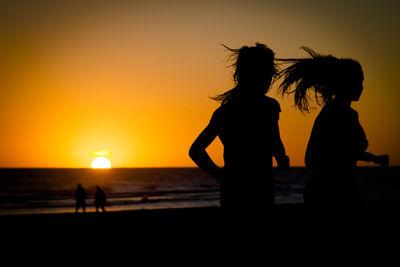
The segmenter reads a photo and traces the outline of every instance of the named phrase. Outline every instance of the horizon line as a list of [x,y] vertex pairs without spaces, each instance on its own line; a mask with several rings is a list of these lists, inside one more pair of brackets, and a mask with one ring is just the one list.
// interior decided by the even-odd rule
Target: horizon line
[[[120,169],[129,169],[138,168],[136,169],[142,168],[140,169],[149,168],[154,168],[152,169],[159,168],[196,168],[200,169],[199,167],[195,166],[155,166],[149,167],[145,166],[143,167],[139,166],[135,167],[120,167],[102,168],[82,167],[15,167],[11,166],[9,167],[0,167],[0,169],[90,169],[99,170]],[[369,167],[367,168],[375,167],[379,168],[381,167],[377,165],[375,166],[374,165],[370,166],[364,165],[366,166],[357,166],[357,168]],[[306,166],[304,165],[299,165],[295,166],[290,166],[290,168],[306,168]],[[392,166],[387,167],[389,168],[396,167],[400,167],[400,165],[394,165]],[[273,165],[273,169],[277,169],[278,167]],[[220,168],[222,168],[221,165]]]

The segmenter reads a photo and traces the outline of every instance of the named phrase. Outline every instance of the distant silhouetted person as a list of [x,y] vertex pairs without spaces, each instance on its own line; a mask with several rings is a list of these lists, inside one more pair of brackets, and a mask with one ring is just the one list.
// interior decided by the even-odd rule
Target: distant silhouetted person
[[104,213],[105,211],[105,206],[107,203],[106,199],[106,195],[104,191],[98,186],[96,186],[95,201],[94,201],[96,209],[96,212],[98,212],[99,208],[100,207]]
[[77,186],[76,195],[76,208],[75,212],[77,213],[80,207],[81,208],[85,214],[86,210],[86,193],[85,189],[80,185],[82,184],[78,184]]
[[[294,93],[294,100],[296,107],[302,111],[308,112],[310,108],[309,102],[310,98],[308,92],[312,90],[312,96],[315,96],[317,103],[322,103],[323,107],[315,121],[308,144],[305,157],[306,168],[312,168],[312,174],[305,188],[304,201],[308,207],[349,208],[358,207],[362,202],[361,196],[356,184],[356,169],[358,160],[373,162],[387,167],[389,159],[387,155],[378,156],[365,152],[368,146],[368,142],[363,129],[359,122],[358,114],[351,106],[351,102],[358,101],[363,90],[363,71],[361,66],[358,62],[351,59],[341,59],[331,56],[322,56],[307,48],[302,48],[310,54],[311,58],[285,60],[294,63],[279,74],[285,78],[280,87],[284,94]],[[290,89],[293,84],[295,89]]]
[[[273,51],[264,45],[258,43],[254,47],[243,46],[239,49],[231,49],[225,46],[224,47],[231,51],[236,60],[234,78],[236,87],[212,99],[222,102],[221,106],[214,112],[209,123],[193,143],[188,154],[197,165],[220,181],[220,193],[221,206],[226,210],[244,211],[266,209],[272,207],[274,200],[274,183],[272,165],[272,156],[275,156],[279,166],[283,169],[289,168],[289,159],[286,155],[280,136],[278,123],[280,110],[280,105],[275,99],[265,96],[277,72]],[[206,149],[218,135],[224,147],[224,168],[218,167],[207,154]]]

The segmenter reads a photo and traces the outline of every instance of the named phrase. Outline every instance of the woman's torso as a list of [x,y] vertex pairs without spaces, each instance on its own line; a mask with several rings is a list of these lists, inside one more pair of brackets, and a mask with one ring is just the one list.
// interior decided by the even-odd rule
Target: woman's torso
[[314,169],[325,169],[331,172],[340,171],[344,169],[350,170],[356,168],[356,164],[360,154],[367,149],[368,143],[363,129],[359,122],[357,112],[350,107],[346,107],[335,103],[329,103],[323,107],[315,121],[309,141],[306,154],[306,165]]
[[364,131],[359,122],[357,112],[350,107],[345,107],[331,103],[324,106],[315,121],[306,152],[306,166],[312,168],[312,175],[306,187],[305,195],[305,199],[326,202],[332,201],[336,203],[341,199],[346,203],[359,201],[359,193],[355,182],[356,174],[357,160],[360,154],[367,148],[368,144]]
[[268,97],[264,97],[259,99],[241,99],[233,100],[228,103],[223,105],[214,113],[213,118],[216,122],[218,135],[224,146],[224,160],[226,169],[247,170],[251,169],[269,172],[272,167],[272,140],[274,125],[278,122],[280,109],[279,104],[276,100]]

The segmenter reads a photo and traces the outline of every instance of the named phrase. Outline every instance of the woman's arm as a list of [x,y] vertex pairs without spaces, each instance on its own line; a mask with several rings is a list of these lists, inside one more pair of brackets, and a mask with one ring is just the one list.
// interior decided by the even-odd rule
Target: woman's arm
[[389,157],[387,154],[381,155],[375,155],[371,153],[367,152],[362,152],[359,157],[358,160],[369,162],[373,162],[373,163],[381,165],[383,167],[388,167],[389,163]]
[[356,111],[356,125],[358,130],[358,134],[360,142],[360,146],[359,148],[361,152],[360,153],[357,160],[365,161],[368,162],[372,162],[376,164],[380,165],[383,167],[388,167],[389,163],[389,157],[387,154],[381,155],[375,155],[371,153],[365,151],[368,147],[368,140],[367,140],[365,132],[358,119],[358,114]]
[[290,164],[289,162],[289,158],[286,154],[284,146],[280,136],[279,125],[278,127],[278,122],[277,120],[275,124],[274,122],[274,127],[273,132],[274,130],[273,136],[274,140],[273,141],[274,146],[273,151],[273,155],[275,158],[278,164],[279,169],[284,170],[290,169],[289,168]]
[[219,181],[222,176],[222,169],[215,164],[209,156],[207,152],[206,153],[206,149],[213,141],[217,135],[217,130],[215,126],[210,123],[201,133],[194,142],[191,146],[189,151],[189,155],[194,162],[202,169],[214,177]]

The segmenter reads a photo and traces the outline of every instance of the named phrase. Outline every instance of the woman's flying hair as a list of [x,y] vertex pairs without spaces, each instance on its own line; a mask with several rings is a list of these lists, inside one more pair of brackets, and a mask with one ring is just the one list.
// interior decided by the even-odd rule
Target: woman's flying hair
[[[295,63],[279,72],[278,78],[284,77],[284,81],[280,84],[279,89],[283,95],[294,93],[294,101],[297,108],[303,112],[310,112],[310,100],[309,89],[314,89],[314,96],[318,105],[321,105],[320,100],[325,104],[333,99],[340,89],[345,77],[349,74],[349,69],[354,67],[361,68],[359,63],[350,59],[340,59],[330,55],[321,55],[306,47],[302,47],[312,58],[288,59],[276,59],[282,62]],[[294,85],[294,89],[290,88]]]
[[228,60],[233,60],[234,62],[231,66],[235,67],[235,71],[233,75],[233,79],[235,83],[235,87],[228,91],[215,97],[211,97],[211,98],[224,104],[226,103],[234,97],[240,94],[242,90],[246,90],[241,87],[243,78],[250,71],[255,68],[266,68],[264,74],[266,78],[273,80],[277,76],[278,72],[277,66],[274,62],[274,52],[269,48],[265,45],[257,42],[255,46],[243,46],[238,49],[233,49],[221,43],[222,46],[231,52]]

